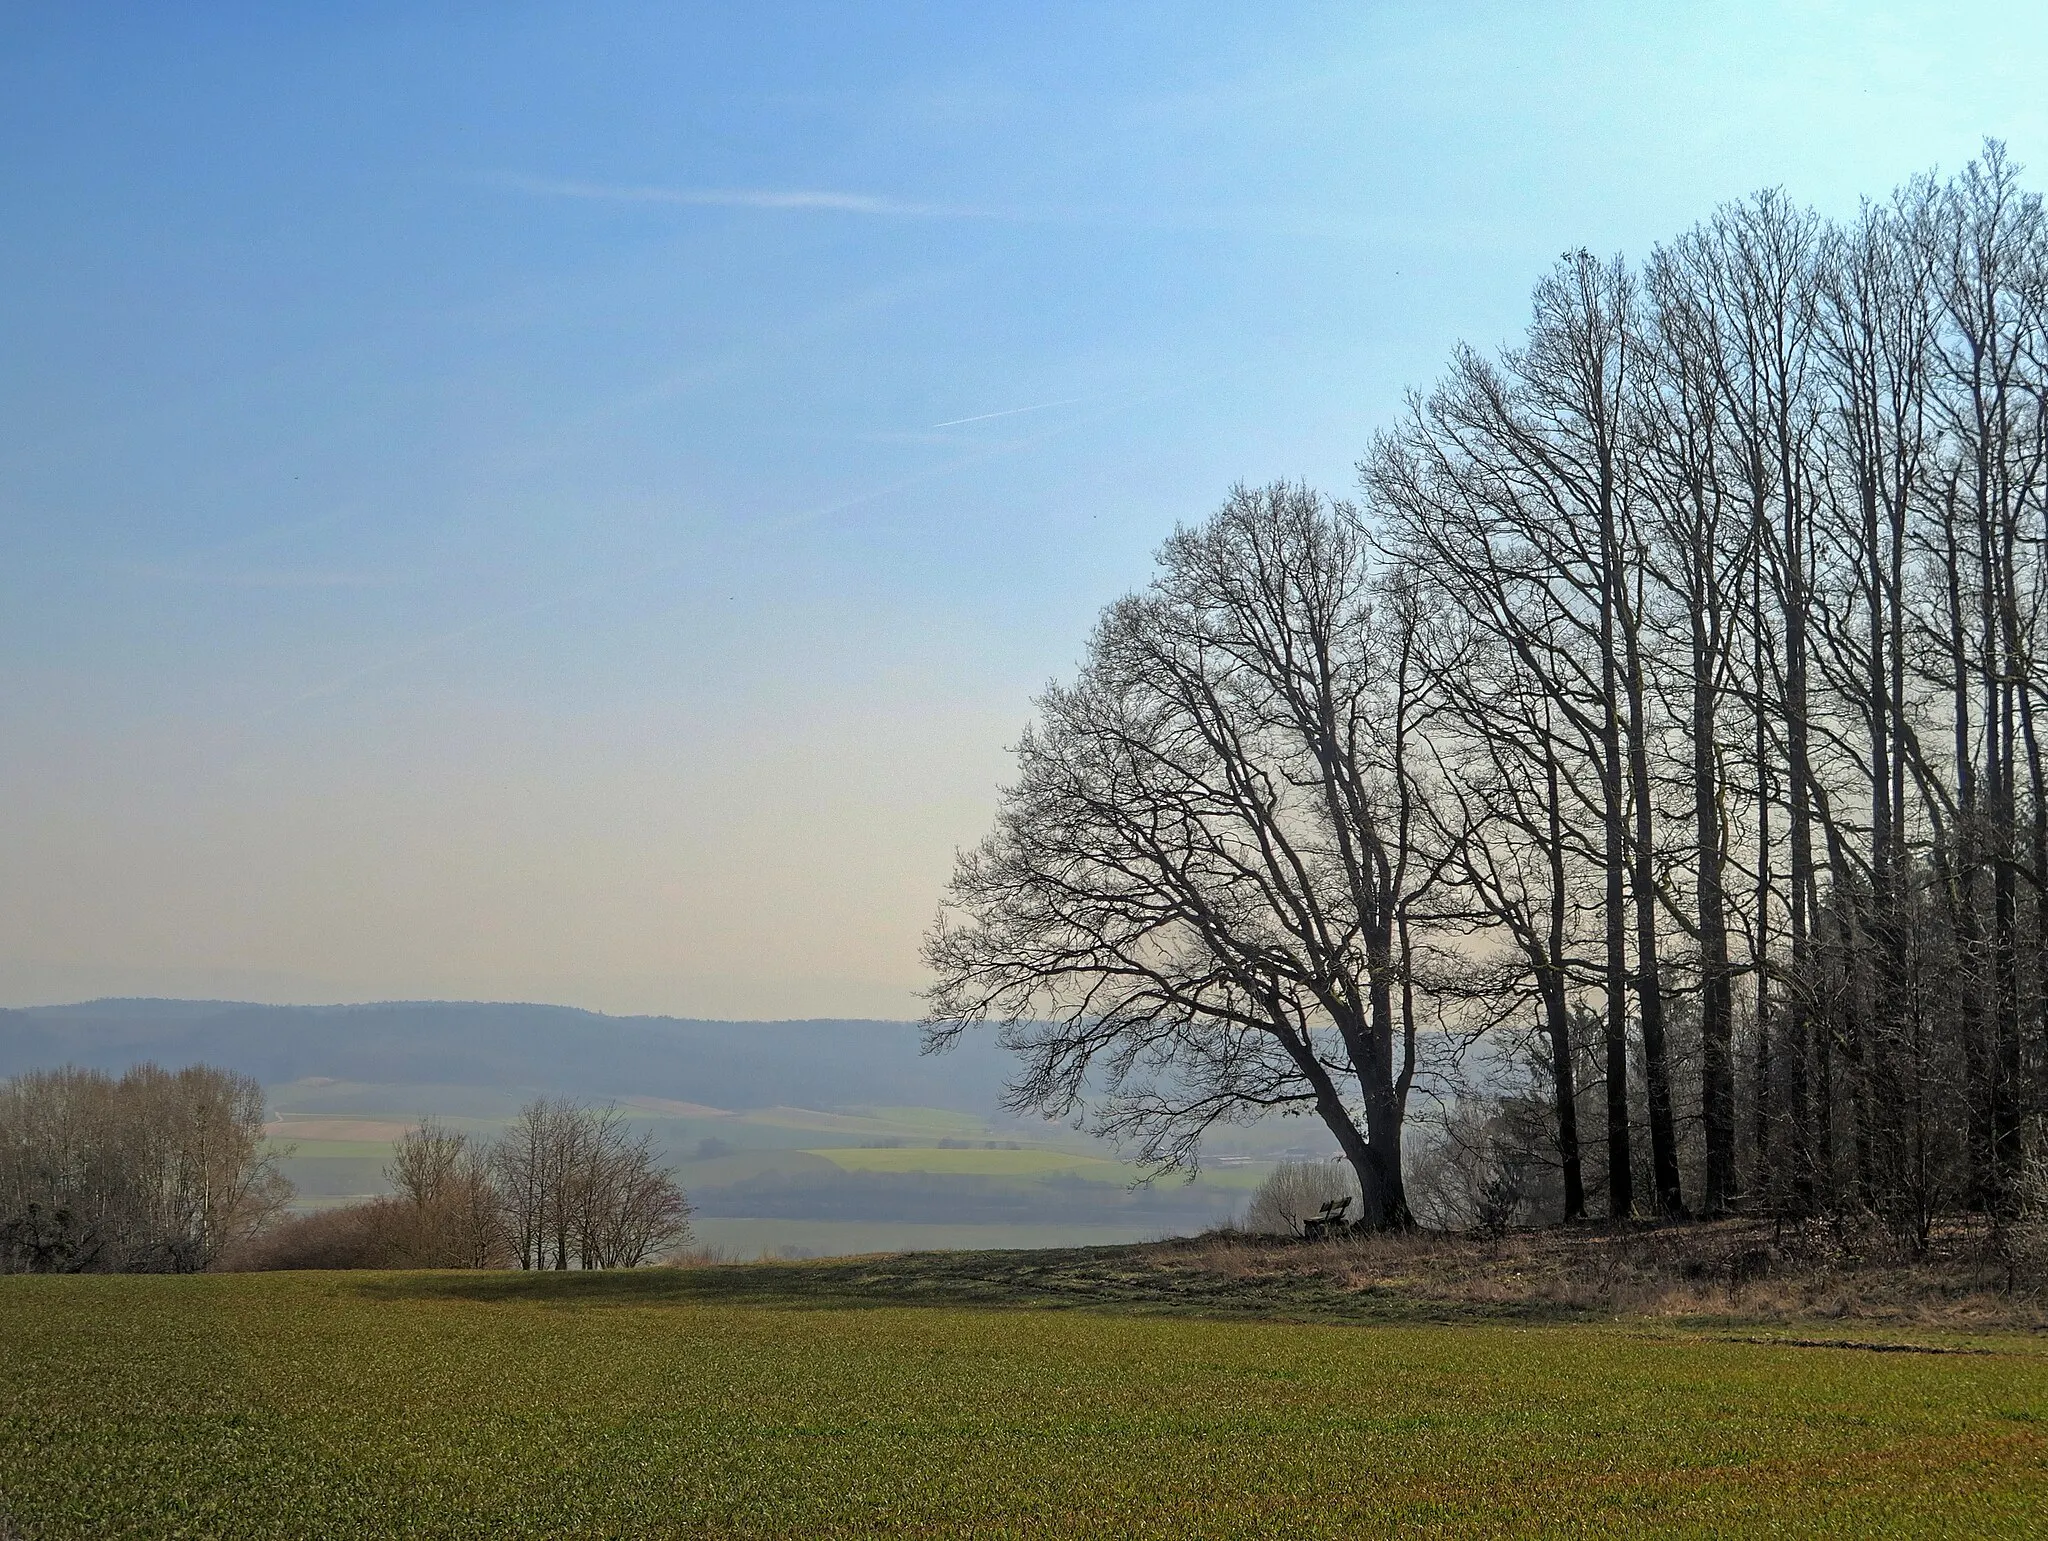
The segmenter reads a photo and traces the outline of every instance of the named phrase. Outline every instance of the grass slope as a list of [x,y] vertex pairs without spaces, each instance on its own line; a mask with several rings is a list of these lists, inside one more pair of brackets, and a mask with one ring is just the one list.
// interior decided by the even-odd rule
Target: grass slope
[[692,1218],[693,1238],[711,1260],[835,1258],[882,1252],[913,1252],[1103,1246],[1145,1241],[1160,1229],[1125,1224],[968,1222],[790,1220],[698,1215]]
[[1885,1353],[1760,1341],[1756,1333],[1490,1321],[1384,1324],[1395,1302],[1305,1278],[1294,1286],[1173,1277],[1131,1250],[983,1254],[578,1276],[338,1275],[0,1279],[0,1496],[24,1536],[388,1537],[653,1536],[1253,1536],[1665,1534],[2034,1535],[2048,1489],[2048,1357],[2027,1337],[1978,1338],[1969,1352]]

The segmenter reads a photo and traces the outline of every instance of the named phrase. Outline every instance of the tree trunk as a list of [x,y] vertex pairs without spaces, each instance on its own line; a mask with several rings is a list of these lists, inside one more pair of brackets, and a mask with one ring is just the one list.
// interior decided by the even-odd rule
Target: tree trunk
[[1652,1154],[1652,1172],[1658,1210],[1665,1217],[1682,1218],[1686,1213],[1678,1161],[1675,1121],[1665,1040],[1664,1002],[1659,962],[1653,812],[1648,762],[1646,710],[1640,656],[1632,607],[1627,627],[1628,763],[1635,825],[1631,868],[1637,947],[1636,993],[1643,1045]]
[[1694,676],[1691,721],[1697,903],[1701,958],[1701,1098],[1706,1160],[1703,1211],[1709,1218],[1724,1213],[1735,1195],[1735,1111],[1733,1051],[1733,1000],[1725,903],[1723,841],[1716,756],[1716,695],[1704,633],[1705,623],[1696,601],[1693,624]]
[[1584,1218],[1586,1207],[1576,1101],[1576,1090],[1564,965],[1568,901],[1557,758],[1546,735],[1546,794],[1548,827],[1549,907],[1546,951],[1539,973],[1552,1061],[1553,1090],[1557,1106],[1558,1140],[1563,1187],[1565,1221]]

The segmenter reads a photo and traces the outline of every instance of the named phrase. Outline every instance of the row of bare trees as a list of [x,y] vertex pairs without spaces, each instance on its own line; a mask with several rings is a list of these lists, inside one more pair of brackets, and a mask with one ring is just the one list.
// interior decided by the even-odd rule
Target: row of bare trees
[[428,1118],[399,1138],[385,1172],[391,1195],[302,1217],[267,1233],[231,1260],[231,1266],[254,1269],[321,1268],[593,1269],[636,1267],[672,1252],[690,1239],[689,1204],[648,1131],[633,1134],[616,1108],[591,1108],[563,1099],[539,1099],[526,1105],[498,1139],[483,1141]]
[[556,1098],[530,1102],[476,1169],[478,1180],[489,1174],[511,1254],[523,1269],[635,1267],[688,1240],[688,1203],[646,1130],[634,1136],[614,1108],[590,1109]]
[[1017,1103],[1064,1112],[1099,1094],[1106,1124],[1163,1166],[1187,1161],[1212,1123],[1275,1108],[1316,1112],[1353,1162],[1373,1222],[1405,1221],[1400,1134],[1415,1077],[1474,1041],[1532,1072],[1519,1112],[1537,1108],[1556,1215],[1863,1209],[1918,1237],[1941,1208],[2009,1208],[2048,1071],[2048,807],[2036,721],[2048,691],[2035,651],[2048,572],[2048,219],[1996,144],[1955,179],[1919,179],[1839,225],[1770,192],[1723,210],[1635,265],[1569,253],[1538,287],[1525,340],[1491,357],[1465,348],[1362,460],[1362,505],[1330,504],[1301,487],[1239,492],[1214,519],[1169,541],[1153,586],[1106,612],[1079,680],[1045,695],[993,836],[959,863],[948,913],[931,938],[933,1043],[994,1019],[1024,1057]]
[[291,1193],[263,1150],[263,1090],[247,1076],[198,1064],[173,1072],[147,1063],[116,1078],[98,1071],[69,1068],[23,1075],[0,1085],[0,1272],[186,1272],[201,1270],[279,1211]]

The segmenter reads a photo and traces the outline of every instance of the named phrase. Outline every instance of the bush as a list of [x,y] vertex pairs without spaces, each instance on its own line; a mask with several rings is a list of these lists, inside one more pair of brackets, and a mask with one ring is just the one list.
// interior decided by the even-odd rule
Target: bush
[[412,1219],[403,1200],[376,1199],[285,1219],[241,1243],[224,1255],[218,1266],[225,1271],[386,1268],[403,1266]]
[[1541,1155],[1533,1148],[1543,1133],[1539,1123],[1534,1129],[1519,1098],[1461,1097],[1447,1112],[1432,1138],[1413,1152],[1407,1164],[1406,1185],[1411,1208],[1419,1223],[1433,1229],[1478,1232],[1498,1238],[1538,1207],[1537,1192],[1546,1177]]
[[1247,1208],[1242,1228],[1255,1234],[1302,1236],[1306,1222],[1318,1214],[1325,1202],[1350,1197],[1356,1209],[1359,1194],[1350,1168],[1339,1160],[1319,1162],[1282,1161],[1260,1185]]

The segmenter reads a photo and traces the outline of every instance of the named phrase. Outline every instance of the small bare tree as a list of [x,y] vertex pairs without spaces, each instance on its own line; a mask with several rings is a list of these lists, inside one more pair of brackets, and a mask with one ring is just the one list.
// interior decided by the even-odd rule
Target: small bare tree
[[396,1238],[398,1249],[412,1266],[473,1268],[500,1267],[512,1260],[512,1245],[501,1197],[494,1185],[490,1159],[462,1133],[425,1118],[398,1140],[385,1175],[397,1193],[403,1236]]
[[686,1244],[690,1237],[688,1201],[669,1168],[659,1162],[650,1131],[629,1136],[614,1109],[591,1116],[591,1132],[579,1223],[580,1262],[584,1268],[634,1267]]
[[548,1225],[557,1162],[552,1158],[558,1124],[567,1105],[538,1098],[525,1105],[489,1153],[490,1167],[519,1266],[524,1270],[549,1267],[547,1259]]
[[1348,1168],[1334,1162],[1281,1161],[1260,1184],[1246,1210],[1242,1228],[1255,1234],[1302,1236],[1308,1223],[1330,1202],[1357,1198],[1356,1184]]

